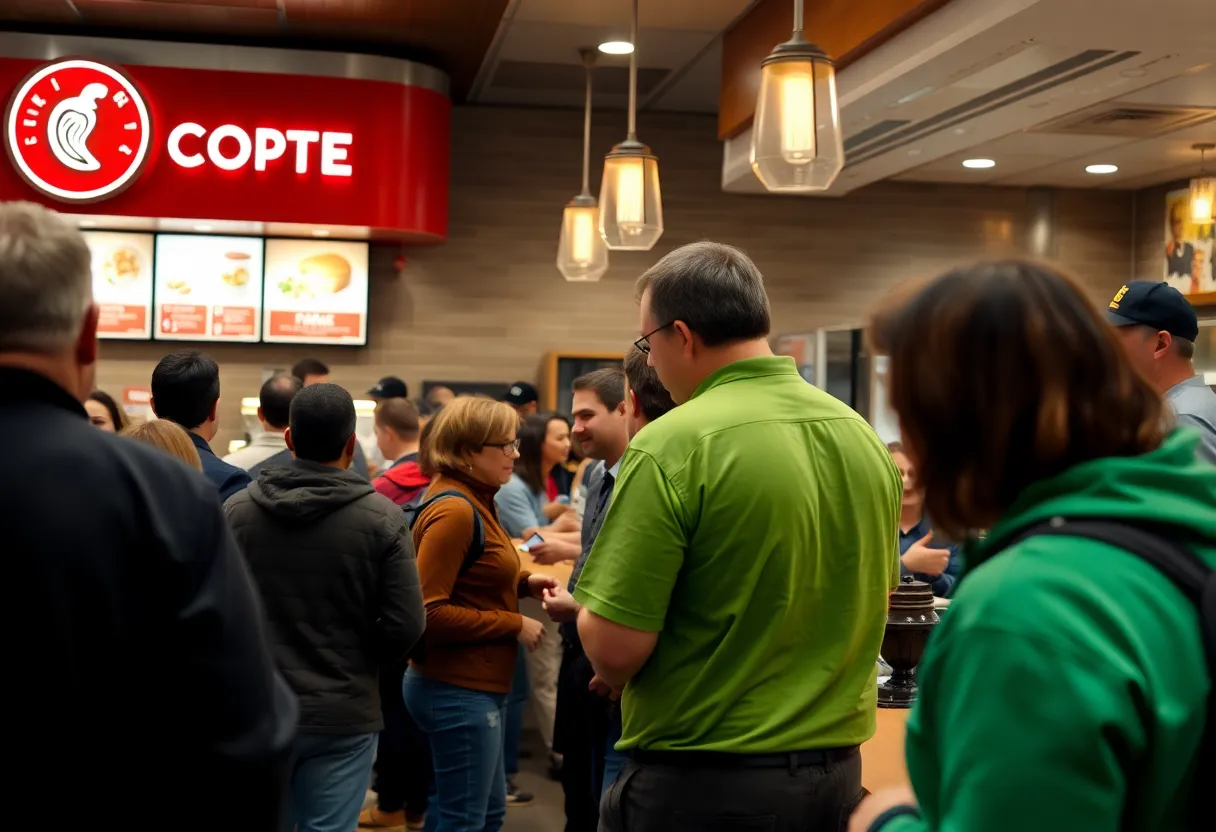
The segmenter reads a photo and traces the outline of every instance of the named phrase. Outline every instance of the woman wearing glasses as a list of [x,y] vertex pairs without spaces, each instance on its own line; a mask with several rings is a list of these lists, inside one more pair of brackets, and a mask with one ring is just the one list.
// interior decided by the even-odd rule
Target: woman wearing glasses
[[[556,536],[552,537],[544,530],[551,523],[544,510],[549,472],[568,458],[570,451],[570,423],[562,416],[551,412],[528,416],[519,428],[519,458],[509,482],[496,494],[495,501],[502,525],[515,538],[526,538],[532,529],[539,528],[548,543],[556,543]],[[559,770],[560,762],[552,753],[556,712],[557,686],[562,650],[559,629],[537,602],[524,605],[524,614],[542,624],[546,631],[539,647],[518,663],[507,706],[506,765],[509,805],[523,805],[531,800],[531,796],[519,789],[513,777],[518,771],[519,742],[522,729],[524,706],[531,695],[541,734],[553,771]],[[566,542],[567,546],[577,558],[579,546]]]
[[[541,596],[545,588],[557,588],[555,579],[521,572],[517,553],[494,508],[494,494],[511,478],[517,456],[517,413],[507,405],[482,398],[458,397],[434,418],[429,443],[422,449],[421,468],[433,479],[424,500],[444,492],[458,492],[424,507],[414,523],[413,534],[427,614],[427,627],[421,653],[416,653],[404,680],[404,699],[412,717],[428,737],[435,765],[436,794],[430,810],[438,813],[438,832],[500,829],[505,813],[506,801],[503,753],[504,701],[511,684],[519,642],[532,651],[540,642],[543,625],[518,613],[519,597]],[[476,516],[485,535],[480,556],[467,569],[462,565],[475,540]]]

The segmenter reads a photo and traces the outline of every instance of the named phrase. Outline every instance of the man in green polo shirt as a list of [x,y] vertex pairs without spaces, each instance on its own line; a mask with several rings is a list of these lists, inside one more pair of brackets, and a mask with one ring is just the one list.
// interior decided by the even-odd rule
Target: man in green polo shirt
[[876,663],[886,618],[888,593],[898,581],[898,528],[902,483],[885,447],[866,422],[847,406],[801,379],[792,359],[774,356],[769,347],[770,309],[760,273],[742,251],[705,241],[679,248],[662,259],[640,278],[640,337],[636,343],[680,406],[638,433],[623,458],[611,507],[574,593],[582,608],[578,630],[601,685],[623,690],[623,736],[617,747],[632,757],[604,799],[601,832],[669,832],[676,829],[836,829],[861,797],[859,745],[875,732]]

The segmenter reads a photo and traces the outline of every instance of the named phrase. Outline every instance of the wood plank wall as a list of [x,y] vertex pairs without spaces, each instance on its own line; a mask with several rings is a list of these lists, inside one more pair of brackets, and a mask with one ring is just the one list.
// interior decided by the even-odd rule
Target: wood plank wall
[[[407,250],[408,264],[400,276],[392,268],[395,247],[374,248],[369,348],[308,350],[271,346],[218,346],[208,350],[222,365],[223,400],[217,449],[240,435],[239,398],[256,394],[264,367],[285,367],[306,353],[330,363],[335,381],[358,393],[386,374],[401,375],[415,391],[424,379],[503,380],[536,379],[543,353],[556,348],[620,352],[636,334],[633,281],[650,264],[674,246],[702,239],[720,240],[746,248],[764,273],[773,304],[776,332],[804,332],[823,325],[858,322],[891,285],[907,277],[931,275],[959,262],[1020,253],[1026,237],[1024,190],[892,183],[871,187],[843,199],[752,197],[723,194],[720,189],[721,151],[714,116],[642,115],[639,132],[660,158],[667,232],[654,252],[613,254],[611,270],[599,284],[565,284],[554,265],[562,205],[579,190],[582,114],[572,111],[502,108],[457,108],[454,112],[450,241],[440,247]],[[1132,194],[1077,190],[1058,194],[1058,259],[1102,299],[1130,275]],[[118,394],[127,385],[146,385],[157,358],[174,348],[163,344],[106,343],[98,373],[98,385]],[[592,144],[597,156],[625,136],[622,113],[597,115]]]

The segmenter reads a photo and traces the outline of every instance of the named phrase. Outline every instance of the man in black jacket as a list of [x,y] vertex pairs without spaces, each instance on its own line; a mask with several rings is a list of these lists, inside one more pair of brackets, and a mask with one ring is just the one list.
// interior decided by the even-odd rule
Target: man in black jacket
[[67,814],[99,829],[168,824],[175,829],[276,831],[296,718],[294,698],[275,673],[255,592],[210,484],[180,462],[154,449],[92,428],[81,403],[93,388],[98,308],[93,302],[89,251],[79,231],[52,212],[30,203],[0,203],[0,527],[3,531],[8,722],[3,745],[12,762],[7,779],[6,827],[32,828]]
[[208,443],[215,438],[218,428],[218,406],[220,395],[219,367],[212,358],[192,350],[165,355],[154,369],[151,380],[151,407],[158,418],[171,421],[184,428],[199,454],[204,476],[214,484],[222,502],[248,485],[251,480],[246,471],[220,460]]
[[281,671],[300,700],[300,720],[291,790],[291,810],[300,830],[316,832],[351,832],[355,829],[370,775],[377,732],[383,727],[378,686],[378,667],[402,660],[424,631],[425,613],[411,539],[401,510],[350,469],[357,443],[353,400],[345,390],[333,384],[315,384],[303,389],[292,399],[286,441],[296,458],[288,465],[263,469],[255,482],[225,503],[225,512],[262,593],[270,626],[272,649]]

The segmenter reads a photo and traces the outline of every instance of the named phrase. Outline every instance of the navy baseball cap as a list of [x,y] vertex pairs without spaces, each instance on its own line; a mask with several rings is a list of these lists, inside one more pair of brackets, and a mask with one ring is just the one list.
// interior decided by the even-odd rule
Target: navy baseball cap
[[379,380],[375,386],[368,390],[368,395],[381,399],[404,398],[408,398],[408,389],[405,381],[397,377],[388,376]]
[[1198,336],[1198,320],[1194,309],[1181,292],[1164,282],[1142,281],[1131,281],[1121,287],[1109,304],[1106,314],[1108,320],[1116,326],[1143,325],[1158,331],[1168,331],[1172,336],[1194,342]]
[[513,383],[502,400],[516,406],[520,406],[539,401],[539,394],[534,386],[526,382],[520,382]]

